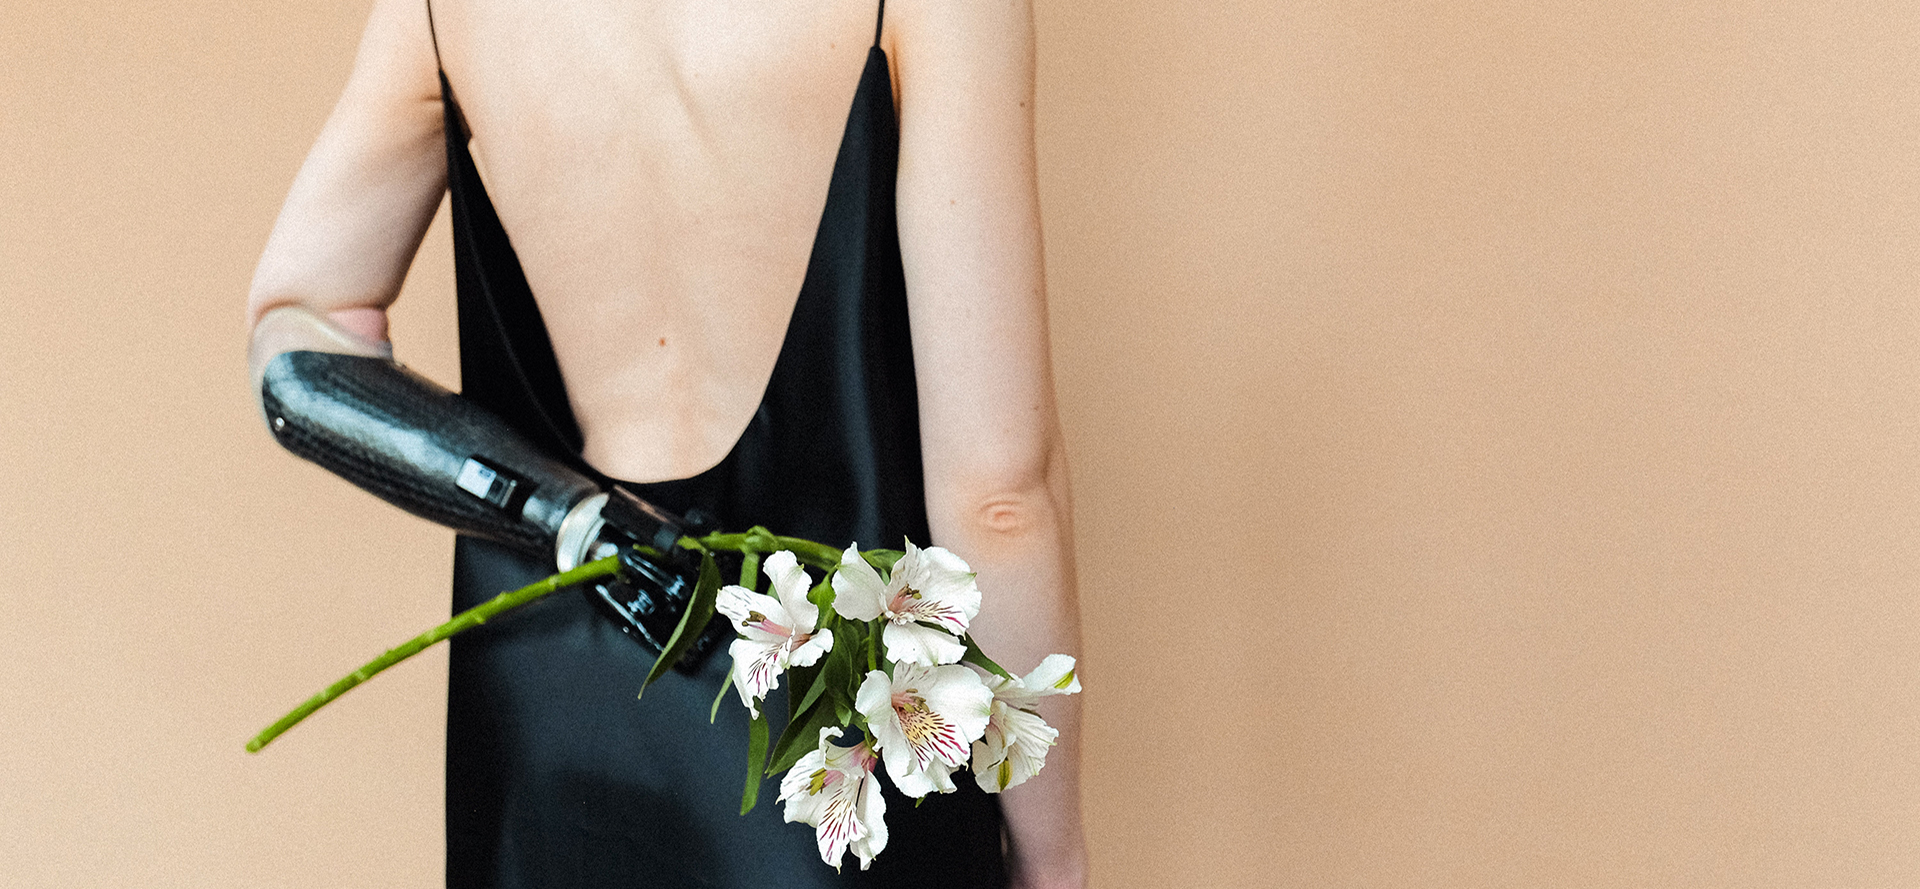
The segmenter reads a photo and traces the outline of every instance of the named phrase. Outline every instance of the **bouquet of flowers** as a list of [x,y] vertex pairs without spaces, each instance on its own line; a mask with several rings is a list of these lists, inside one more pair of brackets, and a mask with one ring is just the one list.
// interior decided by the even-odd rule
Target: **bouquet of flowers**
[[[953,773],[967,767],[980,788],[992,794],[1021,784],[1041,770],[1058,733],[1035,712],[1041,698],[1080,691],[1073,657],[1053,653],[1024,677],[1016,677],[989,659],[967,633],[983,598],[968,565],[941,547],[865,550],[851,544],[844,550],[755,528],[745,533],[682,537],[677,545],[698,555],[701,565],[689,605],[640,687],[642,691],[683,656],[717,613],[730,621],[738,636],[729,647],[733,667],[714,701],[714,714],[731,687],[749,712],[749,762],[741,812],[754,808],[762,779],[778,773],[785,820],[814,826],[822,859],[837,869],[850,849],[864,870],[886,846],[885,805],[874,773],[883,764],[895,788],[914,799],[955,790]],[[496,597],[389,651],[313,697],[248,742],[253,753],[317,709],[373,675],[444,639],[563,588],[618,572],[618,556],[610,556]],[[760,706],[788,675],[789,717],[776,742]],[[740,583],[722,586],[715,551],[741,555]],[[772,595],[759,591],[763,573]]]

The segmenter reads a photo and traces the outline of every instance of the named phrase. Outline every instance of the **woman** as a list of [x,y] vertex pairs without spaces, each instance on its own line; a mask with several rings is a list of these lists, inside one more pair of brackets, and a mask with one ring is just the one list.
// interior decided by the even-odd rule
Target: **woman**
[[[599,483],[620,482],[666,508],[838,543],[899,547],[898,536],[945,546],[968,559],[988,597],[972,634],[1016,674],[1078,642],[1064,462],[1052,397],[1032,143],[1032,38],[1030,4],[844,0],[763,3],[452,0],[377,0],[349,84],[294,184],[260,262],[250,300],[256,382],[274,357],[294,349],[387,358],[385,315],[444,190],[453,187],[461,283],[463,394]],[[783,824],[769,801],[745,819],[732,815],[745,744],[737,707],[707,726],[707,705],[725,673],[724,656],[631,700],[649,657],[578,600],[562,597],[454,643],[448,757],[448,869],[450,885],[974,885],[1071,886],[1085,883],[1077,788],[1077,715],[1066,698],[1042,713],[1064,736],[1039,777],[997,798],[969,786],[916,807],[890,794],[890,844],[870,872],[835,875],[814,857],[810,830]],[[456,553],[456,607],[550,571],[551,564],[466,536]],[[998,820],[1005,806],[1005,873]]]

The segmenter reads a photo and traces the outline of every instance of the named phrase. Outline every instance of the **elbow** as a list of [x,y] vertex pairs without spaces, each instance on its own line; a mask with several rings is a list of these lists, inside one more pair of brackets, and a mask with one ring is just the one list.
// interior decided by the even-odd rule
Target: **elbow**
[[968,559],[989,562],[1016,559],[1025,554],[1059,548],[1067,531],[1066,502],[1046,485],[1015,489],[1002,489],[957,497],[942,510],[929,510],[935,541],[965,554]]
[[1069,528],[1069,500],[1064,453],[1056,446],[1050,446],[1022,466],[1001,466],[997,472],[971,473],[944,484],[929,478],[929,509],[936,537],[957,539],[973,550],[1021,549],[1037,543],[1056,544]]
[[267,364],[280,353],[299,350],[332,352],[392,359],[392,346],[386,339],[386,322],[384,309],[352,309],[322,314],[303,305],[290,303],[270,307],[256,319],[249,340],[250,389],[258,396]]
[[1020,539],[1040,535],[1051,535],[1059,524],[1063,505],[1057,501],[1050,486],[1037,484],[1017,489],[1009,489],[981,497],[967,506],[965,518],[977,536],[993,539]]

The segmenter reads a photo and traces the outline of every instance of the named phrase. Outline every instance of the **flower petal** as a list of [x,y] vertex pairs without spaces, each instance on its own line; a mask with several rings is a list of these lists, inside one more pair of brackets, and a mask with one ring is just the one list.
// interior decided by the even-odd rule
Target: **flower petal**
[[779,799],[785,803],[785,820],[803,822],[815,827],[818,849],[823,861],[839,869],[845,852],[851,849],[860,860],[863,871],[888,842],[884,819],[885,805],[872,774],[873,759],[864,741],[849,748],[830,743],[842,733],[838,727],[824,727],[820,733],[818,747],[804,755],[782,779]]
[[856,545],[850,547],[844,552],[839,568],[833,576],[831,583],[835,593],[833,608],[840,616],[853,620],[873,620],[884,611],[889,595],[887,587],[873,567],[861,557]]
[[877,670],[867,673],[855,696],[855,709],[866,717],[875,747],[882,756],[890,775],[898,776],[910,770],[912,759],[911,747],[892,707],[893,684],[886,673]]
[[770,643],[743,638],[734,640],[728,648],[733,660],[733,673],[734,685],[744,704],[756,719],[759,715],[757,702],[765,697],[770,690],[777,687],[779,673],[785,666],[781,659],[786,650],[786,640]]
[[942,547],[930,547],[921,551],[917,566],[922,594],[953,602],[960,606],[969,622],[979,612],[981,597],[975,577],[968,565],[956,555]]
[[885,672],[875,670],[867,673],[855,694],[855,709],[867,717],[871,721],[885,721],[880,718],[890,711],[891,681]]
[[[775,638],[775,634],[768,633],[754,625],[763,620],[783,628],[791,628],[793,619],[780,601],[737,585],[729,585],[721,589],[716,597],[715,609],[730,619],[739,633],[746,634],[757,632],[768,638]],[[757,613],[759,620],[753,618]]]
[[804,817],[796,817],[793,799],[799,796],[809,787],[812,773],[826,766],[825,755],[831,739],[836,739],[842,735],[841,728],[829,726],[821,728],[816,748],[803,755],[782,779],[778,801],[787,802],[786,822],[805,821]]
[[997,699],[1019,708],[1031,710],[1037,707],[1040,699],[1048,696],[1076,694],[1081,690],[1077,675],[1075,658],[1062,654],[1048,655],[1032,672],[1022,679],[993,686]]
[[[958,664],[924,669],[924,677],[914,682],[930,708],[939,713],[954,726],[962,743],[968,744],[980,738],[991,714],[992,694],[970,668]],[[957,765],[965,762],[963,754],[948,761]]]
[[860,860],[862,870],[867,870],[873,858],[886,848],[889,835],[884,821],[885,803],[878,781],[869,774],[862,780],[861,795],[858,806],[859,818],[866,829],[865,836],[855,840],[850,848]]
[[1076,662],[1073,657],[1062,654],[1050,654],[1021,681],[1026,689],[1043,694],[1073,694],[1081,690],[1075,670]]
[[952,767],[939,767],[902,773],[895,770],[889,765],[889,775],[900,792],[910,798],[918,799],[933,793],[951,792],[957,789],[951,780]]
[[957,663],[965,655],[965,646],[951,634],[942,630],[913,623],[890,623],[885,626],[882,636],[888,659],[898,664],[916,664],[928,666]]
[[763,563],[763,571],[771,582],[783,608],[793,622],[786,624],[798,633],[810,632],[818,623],[818,607],[806,598],[812,582],[791,551],[782,550],[769,555]]
[[1059,733],[1035,714],[996,701],[988,728],[980,740],[973,745],[971,764],[978,785],[987,792],[996,793],[1025,782],[1042,768],[1047,750],[1055,743]]
[[956,665],[929,667],[900,663],[890,680],[876,670],[868,675],[857,696],[857,706],[867,718],[875,743],[897,788],[911,796],[953,791],[951,772],[966,762],[971,742],[980,738],[986,727],[993,695],[968,666]]
[[792,650],[789,659],[790,666],[804,667],[813,665],[826,653],[831,650],[834,639],[831,629],[819,629],[808,640]]
[[927,595],[916,598],[908,598],[902,603],[894,606],[894,622],[910,621],[930,623],[956,635],[965,632],[969,625],[969,618],[963,609],[950,600]]

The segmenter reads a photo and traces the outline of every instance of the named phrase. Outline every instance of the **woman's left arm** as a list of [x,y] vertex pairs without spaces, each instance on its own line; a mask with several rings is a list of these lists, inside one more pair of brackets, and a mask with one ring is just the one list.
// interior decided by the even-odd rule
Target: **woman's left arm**
[[[1033,139],[1034,48],[1030,0],[898,0],[889,6],[889,33],[899,92],[901,140],[897,206],[913,333],[928,511],[934,542],[960,553],[976,569],[986,601],[973,630],[987,651],[1018,676],[1052,653],[1078,653],[1079,637],[1067,472],[1053,395]],[[1003,795],[1017,886],[1084,886],[1085,855],[1079,799],[1078,706],[1075,698],[1051,697],[1041,714],[1062,733],[1039,776]]]

